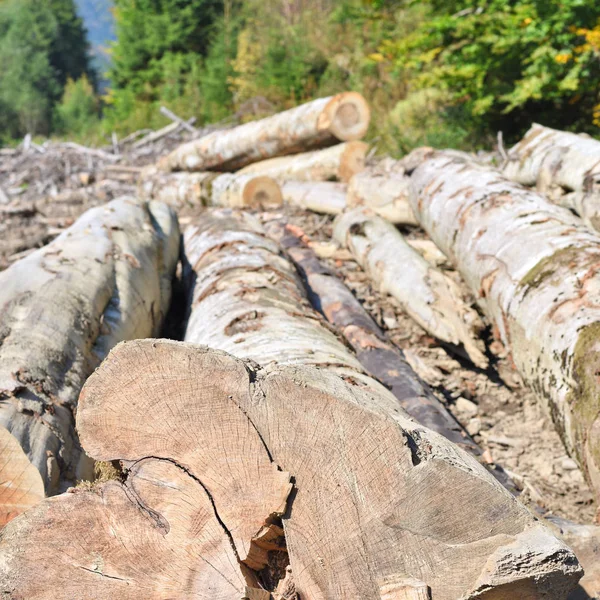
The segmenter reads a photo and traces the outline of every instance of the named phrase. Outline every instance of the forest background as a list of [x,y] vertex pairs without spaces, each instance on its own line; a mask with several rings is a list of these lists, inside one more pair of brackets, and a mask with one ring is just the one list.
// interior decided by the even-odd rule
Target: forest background
[[0,143],[13,144],[26,134],[73,138],[88,144],[105,144],[114,131],[120,136],[142,128],[158,128],[169,122],[158,111],[164,105],[184,118],[196,117],[198,124],[220,121],[235,113],[243,121],[293,106],[313,98],[352,89],[364,94],[374,111],[369,138],[383,150],[398,156],[419,145],[462,148],[491,147],[499,130],[509,142],[517,139],[533,122],[600,136],[600,3],[590,0],[77,0],[0,0]]

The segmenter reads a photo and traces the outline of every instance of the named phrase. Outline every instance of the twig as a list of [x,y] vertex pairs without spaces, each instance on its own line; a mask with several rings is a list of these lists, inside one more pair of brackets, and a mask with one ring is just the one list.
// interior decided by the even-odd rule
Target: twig
[[509,158],[505,150],[503,142],[503,133],[502,131],[498,131],[497,136],[497,142],[498,150],[500,154],[503,159],[504,163],[508,162]]
[[64,147],[77,150],[90,156],[94,156],[101,159],[105,160],[114,161],[120,160],[121,156],[108,153],[102,150],[90,148],[81,145],[73,142],[65,142],[63,145]]
[[9,204],[11,200],[7,193],[4,190],[0,185],[0,204]]
[[117,134],[113,130],[112,135],[113,154],[118,155],[120,154],[119,149],[118,138]]
[[160,113],[173,121],[178,123],[185,129],[191,133],[196,133],[197,130],[190,124],[186,121],[181,118],[167,108],[161,105],[160,109]]

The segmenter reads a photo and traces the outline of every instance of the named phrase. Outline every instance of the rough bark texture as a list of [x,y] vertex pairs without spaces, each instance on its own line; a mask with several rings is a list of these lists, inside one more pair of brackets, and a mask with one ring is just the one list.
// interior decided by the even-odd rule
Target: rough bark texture
[[462,346],[474,364],[481,368],[486,368],[488,363],[479,334],[484,327],[478,315],[462,298],[457,285],[440,271],[429,263],[407,243],[395,227],[368,209],[356,208],[341,215],[334,225],[334,236],[339,243],[349,248],[355,258],[381,290],[394,296],[409,315],[430,334],[443,341],[458,346]]
[[92,462],[82,453],[74,431],[74,414],[80,389],[85,380],[113,346],[122,340],[157,335],[170,300],[171,283],[179,248],[179,234],[175,215],[166,205],[158,203],[144,204],[125,198],[89,211],[52,243],[18,262],[0,275],[0,464],[4,464],[0,496],[0,522],[4,523],[43,496],[57,493],[75,480],[92,477]]
[[249,173],[269,176],[279,180],[314,181],[324,181],[335,180],[346,182],[365,168],[365,160],[369,147],[366,143],[358,141],[352,141],[321,150],[289,156],[280,157],[252,164],[242,169],[241,173]]
[[281,185],[281,192],[285,203],[318,213],[336,215],[341,213],[346,207],[346,185],[342,183],[328,182],[313,182],[291,181],[284,181]]
[[195,173],[162,173],[153,167],[142,172],[139,185],[140,196],[145,199],[155,199],[167,203],[175,208],[209,206],[242,207],[270,209],[281,205],[283,201],[279,184],[270,177],[253,175],[219,174],[211,172]]
[[406,175],[406,167],[402,161],[396,161],[392,159],[386,159],[377,165],[366,169],[353,176],[349,183],[348,190],[348,207],[365,206],[372,209],[375,213],[394,224],[419,225],[410,206],[409,193],[410,178]]
[[505,345],[510,349],[514,363],[525,380],[543,399],[570,453],[578,459],[595,490],[600,491],[600,396],[597,379],[600,308],[600,239],[567,210],[549,203],[541,196],[507,180],[495,171],[440,152],[431,154],[413,174],[412,205],[422,224],[436,243],[459,268]]
[[361,94],[346,92],[336,96],[318,99],[298,107],[258,121],[252,122],[224,131],[215,132],[183,145],[160,161],[160,167],[165,170],[184,170],[203,171],[207,170],[232,171],[254,162],[269,158],[301,152],[334,144],[338,141],[358,140],[365,135],[370,121],[370,109]]
[[[9,524],[0,537],[0,590],[33,600],[47,597],[48,589],[59,600],[81,596],[92,576],[101,580],[93,598],[240,598],[241,589],[248,598],[265,596],[247,565],[258,569],[266,560],[281,516],[298,596],[309,599],[358,598],[378,600],[385,594],[416,591],[423,581],[437,600],[565,598],[581,574],[572,552],[508,493],[477,461],[452,443],[410,419],[387,389],[361,372],[359,363],[310,308],[291,264],[249,216],[213,210],[186,233],[186,250],[196,276],[188,338],[205,340],[216,346],[239,348],[239,354],[273,364],[266,368],[205,347],[161,340],[142,340],[121,344],[89,379],[82,394],[77,418],[83,444],[96,459],[123,459],[131,468],[125,484],[107,483],[98,491],[55,498]],[[92,542],[87,520],[63,517],[84,513],[96,525]],[[286,318],[285,329],[270,326]]]
[[511,179],[527,186],[537,185],[539,191],[548,195],[552,201],[572,209],[584,218],[586,222],[596,229],[600,229],[600,141],[589,137],[552,129],[534,124],[524,138],[509,151],[509,159],[503,169],[505,175]]

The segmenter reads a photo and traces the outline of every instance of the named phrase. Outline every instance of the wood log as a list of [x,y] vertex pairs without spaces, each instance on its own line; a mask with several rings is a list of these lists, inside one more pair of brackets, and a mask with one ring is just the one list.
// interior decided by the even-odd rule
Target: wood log
[[418,225],[409,201],[409,186],[410,180],[406,173],[406,167],[403,161],[398,161],[391,159],[382,160],[377,166],[370,167],[354,175],[348,184],[348,207],[365,206],[371,209],[378,215],[392,223],[406,225]]
[[487,315],[496,327],[496,333],[511,352],[512,360],[524,379],[539,395],[562,437],[568,452],[578,460],[596,492],[600,491],[600,398],[597,377],[600,300],[598,266],[600,262],[600,238],[567,210],[549,203],[540,195],[502,177],[498,172],[440,152],[432,152],[412,175],[411,201],[421,223],[435,242],[458,267]]
[[228,130],[215,132],[181,146],[159,162],[161,169],[169,171],[180,170],[203,171],[209,170],[226,171],[235,171],[251,163],[269,158],[302,152],[331,145],[338,141],[349,141],[361,139],[367,131],[370,120],[370,110],[362,95],[352,92],[346,92],[332,97],[322,98],[267,118],[238,126]]
[[[203,214],[186,235],[186,248],[197,277],[187,335],[229,348],[234,337],[242,355],[273,363],[266,368],[205,347],[163,340],[140,340],[119,345],[89,379],[82,394],[77,419],[84,445],[96,459],[122,459],[131,469],[124,484],[108,483],[98,490],[55,498],[9,524],[0,539],[0,589],[35,600],[52,590],[53,598],[124,598],[223,597],[237,599],[244,584],[247,598],[261,592],[245,566],[262,564],[261,542],[271,537],[280,515],[299,598],[359,598],[379,600],[383,594],[418,589],[415,581],[424,582],[437,600],[565,597],[582,573],[572,554],[469,455],[408,417],[388,390],[360,371],[356,360],[310,308],[290,262],[249,216],[215,211]],[[80,521],[59,516],[82,514],[91,505],[90,493],[99,495],[103,519],[91,518],[83,529]],[[202,502],[206,491],[214,515],[231,542],[228,548],[217,535],[206,535],[213,514],[196,507]],[[286,333],[269,326],[288,310]],[[98,593],[84,596],[92,574],[100,580]],[[132,525],[114,535],[115,523],[127,522]],[[234,584],[220,597],[224,579]],[[155,462],[169,469],[169,475],[157,472]],[[149,463],[150,476],[135,470]],[[184,481],[198,493],[183,493]],[[120,505],[108,501],[118,490]],[[93,543],[85,543],[95,522]],[[240,562],[231,561],[230,547]]]
[[323,214],[338,215],[346,208],[346,185],[342,183],[325,182],[282,181],[281,186],[281,191],[284,203],[315,212]]
[[368,144],[358,141],[351,141],[320,150],[293,155],[274,158],[252,164],[243,169],[239,172],[265,175],[280,180],[313,181],[336,181],[347,182],[356,174],[364,169],[366,157],[369,148]]
[[429,333],[441,341],[463,348],[474,364],[481,368],[486,368],[488,364],[483,343],[478,337],[484,326],[478,315],[463,299],[456,283],[428,262],[407,243],[395,227],[370,210],[359,207],[349,211],[337,218],[334,224],[334,236],[338,242],[349,249],[380,291],[391,294],[401,305],[404,311]]
[[596,229],[600,229],[600,141],[586,136],[552,129],[534,124],[521,141],[510,150],[507,161],[503,169],[504,174],[512,180],[527,186],[537,186],[538,191],[545,194],[554,202],[573,210],[581,216],[587,224]]
[[139,192],[141,197],[148,200],[155,199],[168,204],[177,209],[181,209],[186,206],[191,207],[214,206],[260,208],[268,210],[282,205],[283,200],[279,184],[270,177],[250,175],[228,174],[219,174],[211,172],[195,173],[163,173],[153,167],[144,170],[140,177]]
[[175,215],[165,204],[141,204],[132,199],[123,198],[89,211],[50,244],[17,262],[0,274],[0,399],[0,463],[3,473],[0,489],[0,523],[5,523],[44,496],[55,494],[80,479],[90,478],[94,464],[82,452],[74,430],[74,414],[80,389],[85,380],[113,346],[121,340],[157,335],[170,300],[171,281],[178,255],[179,234]]

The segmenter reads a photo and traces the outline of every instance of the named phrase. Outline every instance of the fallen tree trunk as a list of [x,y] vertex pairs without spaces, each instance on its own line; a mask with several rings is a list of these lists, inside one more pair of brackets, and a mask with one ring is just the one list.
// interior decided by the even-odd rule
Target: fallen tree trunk
[[554,202],[574,210],[590,225],[596,229],[600,229],[600,141],[589,137],[551,129],[535,123],[522,140],[510,150],[507,161],[503,169],[504,174],[512,180],[527,186],[537,185],[538,191],[545,194]]
[[430,264],[407,243],[395,227],[368,209],[357,208],[342,214],[334,224],[334,236],[341,245],[350,249],[354,257],[381,291],[392,295],[400,304],[405,312],[430,334],[442,341],[463,348],[474,364],[482,369],[488,366],[484,345],[478,337],[484,326],[477,313],[464,302],[458,287],[452,280]]
[[356,174],[365,168],[366,155],[369,148],[368,144],[358,141],[351,141],[320,150],[289,156],[274,158],[249,165],[239,172],[245,174],[260,174],[280,180],[313,181],[330,181],[335,180],[347,182]]
[[[356,354],[359,361],[366,371],[386,386],[395,396],[404,410],[421,424],[460,446],[478,458],[482,456],[482,451],[425,383],[418,376],[407,362],[401,349],[390,342],[387,337],[353,294],[336,275],[323,265],[312,250],[303,243],[302,238],[304,234],[296,228],[275,221],[267,224],[267,231],[287,252],[302,276],[312,305],[323,314],[332,325],[341,332]],[[497,476],[505,486],[513,490],[514,486],[502,471],[498,469]]]
[[338,141],[350,141],[362,138],[368,129],[370,118],[369,106],[361,95],[353,92],[346,92],[336,96],[319,99],[267,118],[235,127],[229,130],[216,132],[182,145],[159,162],[161,169],[170,171],[181,170],[204,171],[208,170],[233,171],[259,160],[301,152],[334,144]]
[[139,193],[142,198],[159,200],[179,209],[184,207],[219,206],[235,208],[240,207],[270,209],[280,206],[283,201],[280,186],[272,178],[264,176],[232,174],[218,174],[210,172],[196,173],[164,173],[151,168],[145,170],[140,177]]
[[[564,599],[581,574],[574,556],[471,457],[448,441],[408,418],[388,390],[353,366],[359,363],[308,305],[291,264],[250,216],[212,211],[186,232],[186,250],[197,277],[187,337],[241,350],[240,355],[273,364],[268,369],[208,348],[161,340],[141,340],[120,345],[87,382],[79,404],[78,425],[85,448],[99,460],[121,459],[132,466],[125,484],[108,483],[98,490],[55,499],[10,524],[0,540],[0,588],[34,600],[44,597],[41,587],[53,590],[53,598],[170,598],[175,597],[238,598],[245,584],[247,598],[259,592],[247,567],[259,568],[269,559],[280,516],[299,598],[390,598],[428,585],[437,600],[516,597]],[[75,515],[97,500],[92,494],[101,496],[103,512],[91,544],[78,543],[85,534],[73,519],[56,519],[58,503]],[[239,562],[232,562],[226,545],[201,533],[214,512]],[[129,515],[132,526],[114,536],[113,523],[124,523],[129,511],[142,513],[143,521]],[[97,574],[101,574],[101,593],[81,595]],[[212,513],[195,508],[205,496],[190,480],[202,487],[211,500]],[[108,502],[110,492],[129,500],[113,508]],[[172,474],[158,473],[154,461],[166,462]],[[231,584],[228,593],[210,595],[209,589],[221,593],[224,578]],[[175,474],[193,489],[184,494]],[[270,327],[286,317],[287,330]],[[135,470],[149,462],[150,477]],[[159,534],[156,545],[146,542],[154,530]],[[78,547],[77,556],[70,557],[65,548]],[[158,498],[148,489],[156,482]],[[168,513],[171,503],[183,508]]]
[[82,452],[74,430],[74,414],[80,389],[86,379],[113,346],[122,340],[157,335],[169,304],[171,281],[178,255],[179,235],[175,214],[163,203],[142,204],[126,197],[89,211],[50,244],[16,263],[0,274],[0,397],[3,401],[0,405],[0,467],[3,473],[0,488],[0,523],[3,524],[46,495],[53,495],[78,480],[92,477],[93,464]]
[[543,400],[570,454],[578,460],[596,492],[600,491],[600,399],[597,376],[600,305],[598,266],[600,262],[600,239],[567,210],[551,204],[538,194],[506,180],[495,171],[440,152],[433,152],[413,174],[411,201],[420,221],[435,242],[458,267],[496,328],[497,334],[511,352],[514,363],[525,380]]
[[365,206],[371,209],[378,215],[392,223],[406,225],[419,225],[410,206],[409,193],[410,178],[406,174],[406,168],[403,162],[387,159],[377,165],[366,169],[354,175],[348,184],[348,207]]
[[346,185],[341,183],[327,182],[284,181],[281,185],[281,191],[284,203],[295,206],[318,213],[336,215],[341,213],[346,207]]

